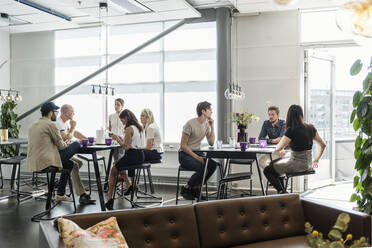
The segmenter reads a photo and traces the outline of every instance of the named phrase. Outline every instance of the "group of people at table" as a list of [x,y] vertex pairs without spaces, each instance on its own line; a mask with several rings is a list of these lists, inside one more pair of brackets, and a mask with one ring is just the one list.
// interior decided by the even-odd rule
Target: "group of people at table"
[[[313,125],[304,122],[303,111],[300,105],[293,105],[288,109],[286,121],[279,119],[279,109],[271,106],[268,110],[269,119],[264,122],[258,140],[266,139],[269,144],[277,144],[271,160],[269,155],[259,155],[258,159],[266,177],[279,193],[286,193],[281,175],[290,172],[305,171],[312,167],[316,167],[326,146]],[[43,103],[41,110],[42,117],[29,127],[28,140],[27,165],[31,171],[41,171],[49,166],[53,166],[70,170],[75,193],[80,196],[79,200],[80,204],[96,204],[86,192],[79,175],[79,168],[83,165],[81,161],[74,156],[79,150],[81,146],[80,141],[87,137],[75,129],[74,110],[71,105],[65,104],[60,108],[52,102]],[[130,109],[124,109],[124,100],[119,98],[115,100],[115,112],[109,116],[109,130],[112,134],[112,139],[116,141],[122,149],[116,149],[114,155],[114,163],[109,176],[109,188],[105,205],[107,209],[112,210],[114,202],[113,193],[117,175],[125,182],[127,188],[124,194],[128,195],[134,191],[138,190],[138,185],[133,188],[128,176],[134,181],[135,171],[130,167],[149,161],[158,161],[162,159],[163,146],[159,128],[154,120],[153,112],[148,109],[141,110],[140,123]],[[211,103],[206,101],[198,103],[196,110],[197,116],[191,119],[183,126],[178,158],[181,167],[195,172],[181,189],[181,195],[188,200],[199,198],[202,180],[206,163],[206,159],[200,151],[201,142],[206,138],[211,147],[215,142],[215,134]],[[69,196],[64,195],[69,173],[61,173],[55,198],[56,201],[69,200]],[[207,181],[213,174],[219,162],[209,158],[205,180]],[[320,147],[314,160],[312,160],[312,149],[314,139]],[[288,145],[290,150],[284,150]],[[57,119],[59,109],[61,113]]]

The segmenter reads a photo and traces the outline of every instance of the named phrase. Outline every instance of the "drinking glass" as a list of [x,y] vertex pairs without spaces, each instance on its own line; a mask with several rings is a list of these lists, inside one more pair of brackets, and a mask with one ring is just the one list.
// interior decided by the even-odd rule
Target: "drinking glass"
[[222,145],[223,141],[221,140],[217,140],[216,145],[217,143],[217,149],[221,149],[222,147]]

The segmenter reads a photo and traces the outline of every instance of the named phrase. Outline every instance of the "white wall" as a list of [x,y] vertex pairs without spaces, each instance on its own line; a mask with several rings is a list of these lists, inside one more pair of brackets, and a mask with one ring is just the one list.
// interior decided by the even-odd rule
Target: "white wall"
[[[9,62],[10,56],[9,35],[7,32],[4,32],[0,31],[0,65],[5,61],[7,60],[6,64],[1,68],[0,69],[0,88],[3,89],[9,89],[10,85],[10,60]],[[2,94],[4,95],[4,91]]]
[[[34,32],[36,33],[15,34],[11,35],[11,87],[20,90],[23,100],[19,104],[17,108],[17,113],[21,114],[50,97],[54,94],[54,32]],[[19,122],[21,126],[20,137],[27,137],[27,131],[29,126],[40,117],[40,111],[37,111]]]
[[[302,65],[301,61],[302,53],[299,44],[299,28],[300,24],[298,11],[284,11],[280,12],[262,13],[256,16],[241,16],[234,19],[233,30],[236,30],[237,23],[237,40],[233,41],[233,55],[237,54],[237,58],[232,59],[238,71],[233,72],[233,77],[237,78],[234,82],[238,81],[247,96],[243,101],[233,101],[233,112],[249,111],[257,114],[260,118],[260,122],[250,124],[247,130],[249,137],[258,137],[263,121],[267,119],[267,108],[271,105],[277,105],[281,110],[280,115],[281,119],[285,119],[287,110],[291,104],[301,104],[303,92],[301,76]],[[254,187],[259,189],[258,177],[254,169],[255,180]],[[236,127],[233,126],[233,132],[236,136]],[[237,43],[237,53],[234,49]]]

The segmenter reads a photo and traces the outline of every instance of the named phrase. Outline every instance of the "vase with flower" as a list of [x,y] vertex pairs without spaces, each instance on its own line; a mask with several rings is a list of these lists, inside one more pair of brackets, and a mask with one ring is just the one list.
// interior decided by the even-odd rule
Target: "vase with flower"
[[232,117],[232,122],[237,124],[237,127],[239,131],[237,135],[237,142],[247,142],[247,136],[246,129],[248,125],[254,121],[258,121],[260,119],[259,118],[256,114],[246,111],[242,113],[233,112]]

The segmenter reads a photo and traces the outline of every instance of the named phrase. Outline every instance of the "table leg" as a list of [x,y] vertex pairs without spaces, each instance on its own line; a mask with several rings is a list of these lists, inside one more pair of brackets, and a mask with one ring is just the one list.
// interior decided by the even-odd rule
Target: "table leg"
[[259,177],[261,187],[262,191],[262,195],[264,196],[266,195],[265,192],[262,180],[261,170],[259,165],[258,162],[257,158],[255,159],[256,161],[257,169]]
[[108,190],[108,180],[111,168],[112,160],[115,149],[111,149],[110,151],[109,158],[106,170],[105,181],[104,186],[104,190]]
[[93,161],[95,172],[96,179],[98,192],[100,205],[102,211],[105,211],[104,199],[102,187],[100,174],[99,170],[99,166],[98,164],[96,151],[95,150],[92,154]]
[[203,176],[201,187],[199,197],[197,201],[200,202],[202,194],[203,191],[202,191],[205,180],[207,170],[209,158],[207,158],[205,164],[205,166]]
[[[16,165],[13,165],[11,179],[10,183],[11,189],[14,189],[15,174],[16,172]],[[17,144],[16,147],[14,154],[14,156],[15,156],[19,155],[20,145],[21,144]]]

